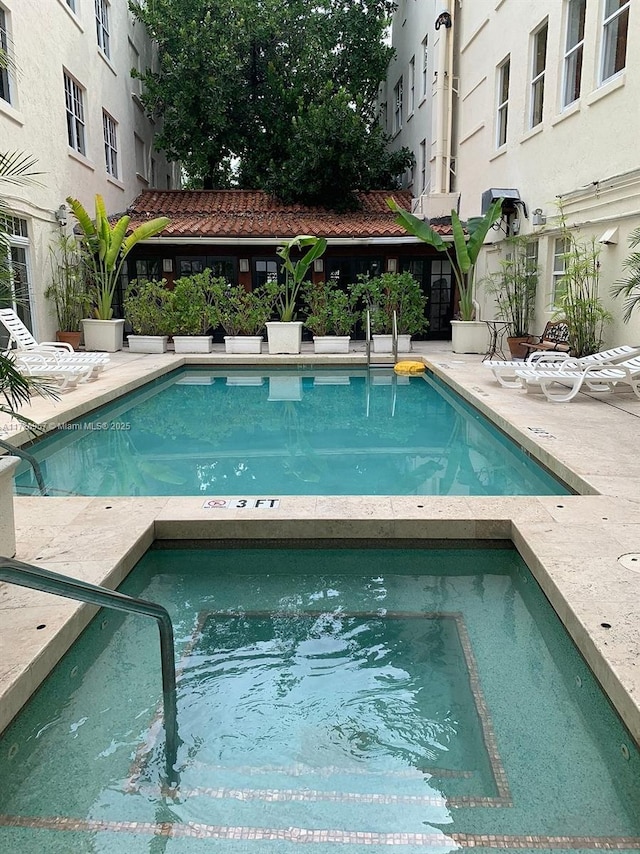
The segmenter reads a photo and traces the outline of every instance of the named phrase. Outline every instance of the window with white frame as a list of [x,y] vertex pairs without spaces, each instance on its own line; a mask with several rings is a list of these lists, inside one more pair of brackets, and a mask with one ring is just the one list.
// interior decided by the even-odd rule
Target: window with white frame
[[138,176],[146,180],[147,176],[146,157],[146,147],[144,141],[136,134],[134,134],[135,157],[136,167],[136,172]]
[[2,61],[0,64],[0,98],[9,104],[12,102],[11,89],[11,84],[9,72],[10,69],[9,64],[9,17],[7,11],[0,5],[0,51],[2,55]]
[[140,78],[132,75],[134,71],[140,74],[140,56],[138,51],[134,44],[129,40],[129,52],[131,67],[131,89],[132,95],[140,97],[142,93],[142,82]]
[[76,0],[66,0],[66,3],[73,12],[77,11],[76,10]]
[[95,14],[96,20],[97,42],[99,47],[103,52],[107,58],[110,58],[110,41],[109,18],[109,5],[106,0],[95,0]]
[[421,96],[426,98],[428,85],[428,36],[426,36],[422,42],[421,46],[422,48],[422,56],[421,77],[422,81],[421,92]]
[[565,273],[566,267],[566,256],[570,249],[569,242],[567,238],[560,237],[555,239],[554,246],[554,251],[552,277],[551,304],[555,305],[562,293],[562,279]]
[[510,58],[508,58],[498,67],[498,89],[496,127],[496,146],[499,148],[506,144],[507,138],[508,112],[510,69]]
[[66,113],[69,146],[80,153],[86,155],[85,125],[84,112],[84,90],[71,76],[64,72],[64,78]]
[[419,189],[420,193],[424,193],[426,188],[427,164],[427,148],[426,139],[424,139],[420,142],[419,153],[420,183]]
[[542,122],[544,99],[544,90],[546,66],[548,24],[546,21],[533,35],[533,56],[530,99],[530,127],[533,128]]
[[27,219],[7,214],[0,219],[0,227],[7,237],[6,244],[7,255],[5,260],[8,266],[11,306],[29,329],[33,331],[31,307],[31,288],[29,254],[29,235]]
[[580,98],[584,41],[586,4],[586,0],[569,0],[567,7],[567,24],[564,61],[564,71],[562,105],[563,109]]
[[118,167],[117,124],[113,118],[103,109],[103,131],[105,156],[106,172],[115,179],[119,178]]
[[601,83],[623,70],[626,64],[626,53],[629,12],[631,4],[630,0],[605,0],[602,40]]
[[395,134],[401,130],[403,121],[403,80],[401,76],[394,89],[394,103],[393,126],[393,133]]
[[415,107],[415,56],[413,56],[409,63],[409,88],[408,111],[407,115],[410,116],[414,113]]

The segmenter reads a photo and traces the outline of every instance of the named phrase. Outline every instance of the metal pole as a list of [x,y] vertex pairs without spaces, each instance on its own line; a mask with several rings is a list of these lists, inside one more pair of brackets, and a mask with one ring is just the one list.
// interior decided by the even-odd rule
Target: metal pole
[[137,613],[152,617],[157,621],[160,635],[163,692],[166,764],[169,777],[173,777],[173,767],[176,763],[179,740],[177,725],[176,679],[173,630],[170,616],[164,607],[155,603],[132,597],[95,585],[12,559],[0,556],[0,580],[37,590],[99,606],[130,613]]
[[32,455],[20,448],[15,447],[3,440],[0,440],[0,446],[9,452],[10,455],[19,457],[26,460],[32,466],[38,487],[41,495],[46,496],[48,493],[44,481],[40,465],[36,458]]

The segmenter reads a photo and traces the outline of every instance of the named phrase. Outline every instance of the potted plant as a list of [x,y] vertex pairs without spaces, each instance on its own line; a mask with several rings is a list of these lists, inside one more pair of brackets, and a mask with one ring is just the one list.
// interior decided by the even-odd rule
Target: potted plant
[[602,346],[604,326],[612,320],[612,316],[602,305],[599,294],[599,260],[600,248],[593,237],[590,241],[579,241],[566,225],[561,210],[561,237],[564,241],[565,251],[562,256],[563,272],[558,282],[555,300],[556,318],[566,320],[569,334],[568,342],[571,355],[578,358],[598,352]]
[[510,237],[506,242],[508,256],[500,262],[500,271],[486,279],[487,292],[495,297],[499,317],[509,324],[507,340],[512,357],[525,358],[529,351],[521,345],[529,342],[531,325],[533,319],[538,279],[538,269],[527,252],[530,239],[525,236]]
[[393,319],[395,311],[398,337],[398,351],[409,352],[411,348],[411,336],[424,330],[428,324],[425,314],[426,298],[417,280],[408,272],[401,273],[387,273],[371,278],[360,274],[355,290],[364,302],[363,321],[366,325],[367,311],[370,319],[374,353],[392,353]]
[[[314,261],[322,256],[327,246],[326,239],[313,236],[299,235],[287,241],[275,251],[283,261],[282,268],[285,275],[285,280],[278,296],[276,303],[280,320],[266,323],[270,354],[279,353],[299,353],[301,348],[302,323],[295,320],[296,312],[296,303],[301,285]],[[295,262],[291,259],[293,254],[306,249],[305,254]]]
[[50,249],[51,280],[45,291],[45,297],[51,300],[55,307],[58,329],[56,333],[56,340],[69,344],[78,351],[81,338],[81,321],[85,316],[90,304],[90,299],[87,289],[87,270],[81,249],[75,237],[59,233],[54,244]]
[[124,314],[134,333],[127,336],[130,352],[149,353],[166,353],[170,326],[169,306],[172,294],[167,289],[165,280],[157,281],[142,281],[132,280],[124,300]]
[[[482,353],[486,352],[488,330],[484,323],[476,319],[475,284],[475,269],[479,253],[489,228],[501,215],[503,198],[496,200],[482,217],[472,217],[464,225],[455,210],[450,211],[453,236],[453,245],[444,241],[441,236],[425,221],[421,220],[399,206],[391,197],[386,204],[397,213],[396,222],[404,227],[406,231],[445,254],[449,260],[456,280],[459,300],[459,320],[452,321],[452,348],[455,353]],[[474,324],[466,327],[462,325]]]
[[122,349],[124,319],[113,319],[113,302],[117,285],[124,262],[128,254],[140,241],[148,239],[163,230],[171,221],[165,217],[155,218],[139,225],[127,236],[130,216],[123,216],[112,226],[107,215],[103,198],[98,193],[95,198],[95,220],[91,219],[84,207],[77,199],[68,196],[67,201],[81,229],[81,238],[90,275],[90,293],[94,317],[82,320],[86,349],[113,352]]
[[315,283],[307,283],[302,293],[302,297],[307,313],[304,323],[313,334],[315,353],[348,353],[351,332],[356,322],[355,295],[352,291],[344,291],[333,281]]
[[210,269],[180,278],[175,281],[171,296],[169,312],[169,321],[176,353],[209,353],[212,349],[212,335],[208,332],[219,325],[219,319],[215,302],[215,293],[218,288],[226,285],[226,281],[214,278]]
[[260,354],[263,338],[261,333],[272,314],[278,292],[278,285],[274,282],[268,282],[263,286],[248,292],[242,284],[232,285],[219,278],[214,291],[214,301],[219,322],[225,331],[225,352],[230,353],[241,353]]

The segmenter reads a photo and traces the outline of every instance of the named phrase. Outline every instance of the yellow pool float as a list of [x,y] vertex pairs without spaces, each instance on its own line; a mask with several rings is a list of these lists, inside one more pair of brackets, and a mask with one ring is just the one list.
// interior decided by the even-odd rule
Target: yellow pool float
[[426,368],[425,364],[421,362],[408,360],[404,361],[401,361],[395,364],[394,371],[399,374],[418,374],[424,372]]

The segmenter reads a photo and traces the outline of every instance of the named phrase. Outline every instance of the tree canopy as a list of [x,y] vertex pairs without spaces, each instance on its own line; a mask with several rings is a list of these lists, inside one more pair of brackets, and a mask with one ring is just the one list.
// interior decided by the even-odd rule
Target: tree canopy
[[234,186],[268,190],[283,199],[345,207],[355,206],[354,190],[394,187],[395,177],[411,164],[410,151],[387,152],[388,139],[377,120],[377,94],[393,51],[383,38],[394,4],[389,0],[158,0],[130,0],[131,9],[158,45],[158,67],[143,72],[143,102],[148,113],[163,117],[163,128],[155,144],[172,159],[180,160],[191,179],[207,188]]

